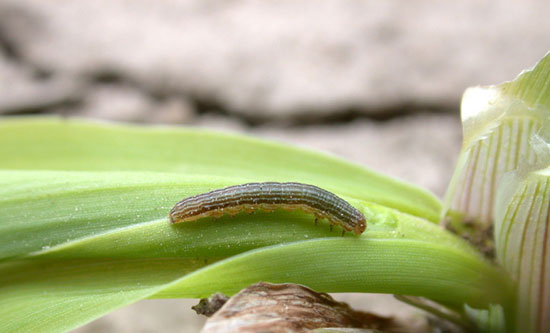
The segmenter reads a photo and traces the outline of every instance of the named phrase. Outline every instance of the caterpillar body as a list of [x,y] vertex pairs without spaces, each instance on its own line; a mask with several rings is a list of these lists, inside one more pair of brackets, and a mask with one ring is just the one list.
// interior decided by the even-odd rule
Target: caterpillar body
[[298,209],[315,215],[316,219],[326,218],[332,224],[340,226],[345,230],[360,234],[366,230],[366,220],[363,214],[346,201],[332,193],[313,185],[291,182],[280,183],[276,182],[265,182],[261,183],[250,183],[232,186],[193,196],[184,199],[176,204],[169,213],[171,223],[187,222],[207,217],[219,217],[225,214],[233,215],[243,212],[252,212],[257,210],[274,211],[278,209],[289,210],[294,210]]

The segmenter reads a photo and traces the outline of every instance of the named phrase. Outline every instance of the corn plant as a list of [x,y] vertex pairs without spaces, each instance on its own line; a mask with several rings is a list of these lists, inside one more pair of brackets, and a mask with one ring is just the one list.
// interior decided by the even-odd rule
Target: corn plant
[[[377,292],[422,297],[437,303],[454,314],[454,323],[483,331],[550,331],[550,238],[548,230],[550,201],[548,140],[550,132],[550,56],[544,57],[532,71],[523,72],[516,80],[492,87],[467,89],[462,106],[464,145],[444,202],[425,190],[328,155],[247,137],[178,127],[144,127],[45,117],[4,117],[0,122],[0,331],[56,331],[73,329],[116,309],[143,299],[206,297],[216,292],[232,294],[257,281],[299,283],[324,292]],[[259,212],[171,225],[167,213],[182,198],[231,185],[263,181],[294,181],[319,186],[347,200],[365,215],[368,227],[361,236],[330,230],[327,223],[314,224],[312,215],[298,211]],[[494,228],[494,235],[476,247],[463,237]],[[491,244],[495,242],[496,260],[486,257],[480,249]]]

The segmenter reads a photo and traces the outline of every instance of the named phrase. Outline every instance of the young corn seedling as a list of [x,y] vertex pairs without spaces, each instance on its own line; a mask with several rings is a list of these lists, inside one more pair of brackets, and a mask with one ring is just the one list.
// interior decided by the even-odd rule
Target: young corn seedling
[[[246,137],[172,127],[143,128],[46,117],[4,118],[0,122],[0,331],[56,331],[73,329],[123,306],[148,298],[206,297],[219,291],[230,295],[258,281],[299,283],[324,292],[377,292],[422,297],[443,305],[456,324],[485,331],[550,331],[550,280],[548,154],[550,91],[550,56],[546,56],[534,69],[501,86],[467,89],[463,99],[464,146],[444,204],[429,192],[330,156]],[[171,224],[168,213],[183,198],[233,185],[253,182],[297,182],[314,185],[336,194],[364,214],[368,229],[360,235],[330,231],[327,221],[314,225],[312,215],[299,211],[261,212]],[[496,261],[481,253],[491,253],[492,239],[496,248]],[[477,249],[455,233],[475,242]]]

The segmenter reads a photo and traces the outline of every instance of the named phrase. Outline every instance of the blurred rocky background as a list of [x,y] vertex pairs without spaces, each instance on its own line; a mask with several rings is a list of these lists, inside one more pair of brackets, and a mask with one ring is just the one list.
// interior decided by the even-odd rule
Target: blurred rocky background
[[[47,114],[129,122],[196,126],[238,132],[331,152],[352,161],[423,186],[442,196],[453,169],[461,141],[459,103],[463,91],[468,86],[497,83],[514,78],[521,70],[530,67],[550,49],[550,2],[542,0],[515,1],[511,0],[488,1],[382,0],[184,0],[49,1],[37,0],[0,0],[0,115]],[[142,301],[87,325],[78,331],[194,332],[203,321],[189,309],[196,301]],[[368,296],[335,295],[336,299],[347,301],[361,310],[419,318],[417,314],[387,298]]]

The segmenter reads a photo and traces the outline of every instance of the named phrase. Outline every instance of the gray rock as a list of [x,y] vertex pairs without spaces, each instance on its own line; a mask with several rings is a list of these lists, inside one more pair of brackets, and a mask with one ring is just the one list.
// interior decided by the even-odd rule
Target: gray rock
[[531,0],[520,2],[509,0],[485,2],[470,0],[455,2],[418,1],[290,0],[279,1],[245,0],[228,1],[222,0],[155,1],[151,0],[79,1],[3,0],[0,6],[0,31],[26,63],[79,80],[107,74],[131,81],[148,91],[161,94],[182,94],[251,119],[317,118],[353,113],[378,114],[429,107],[454,109],[464,89],[471,85],[495,83],[512,78],[523,69],[532,65],[548,51],[550,23],[543,14],[550,12],[550,2]]
[[59,108],[54,111],[64,115],[118,121],[127,121],[152,124],[159,123],[190,123],[194,118],[195,110],[186,99],[174,97],[166,100],[157,101],[141,91],[130,86],[118,84],[103,84],[91,86],[87,90],[86,95],[81,104],[74,107],[69,107]]
[[191,306],[198,302],[194,299],[163,299],[161,300],[144,300],[113,312],[101,318],[75,330],[72,331],[76,333],[111,332],[138,332],[142,333],[149,332],[198,332],[205,322],[205,317],[198,315],[191,310]]
[[7,114],[25,112],[36,112],[44,110],[77,103],[82,99],[81,88],[78,84],[67,78],[39,78],[38,75],[28,68],[12,61],[5,57],[0,52],[0,114]]

